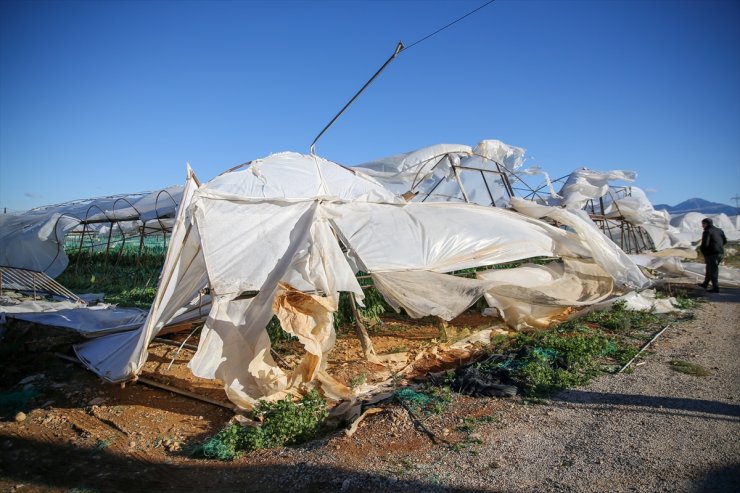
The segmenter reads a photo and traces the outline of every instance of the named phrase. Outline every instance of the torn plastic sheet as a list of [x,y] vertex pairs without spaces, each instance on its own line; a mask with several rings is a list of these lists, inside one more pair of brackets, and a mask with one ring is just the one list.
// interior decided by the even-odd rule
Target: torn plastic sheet
[[678,229],[670,225],[670,215],[666,210],[656,211],[647,197],[644,191],[637,187],[630,186],[628,195],[614,200],[605,200],[604,213],[606,217],[623,217],[629,223],[640,227],[647,232],[657,250],[661,250],[676,247],[689,247],[691,242],[683,241],[679,238]]
[[272,316],[271,307],[256,299],[232,300],[217,298],[214,302],[212,310],[201,333],[198,349],[188,365],[195,376],[208,379],[220,379],[224,384],[226,393],[229,399],[241,408],[250,409],[257,403],[259,398],[278,399],[285,397],[288,386],[288,376],[276,363],[270,353],[270,339],[264,327]]
[[526,169],[517,171],[510,179],[512,182],[516,179],[521,180],[518,175],[530,176],[543,175],[545,180],[545,184],[549,192],[550,198],[547,203],[552,205],[557,204],[562,197],[555,191],[554,187],[549,174],[540,167],[538,166],[533,166]]
[[547,217],[574,230],[583,243],[589,246],[591,255],[596,263],[614,279],[618,287],[642,289],[650,285],[650,280],[644,276],[639,267],[613,242],[600,231],[584,211],[575,211],[562,208],[539,205],[531,201],[513,198],[512,203],[516,210],[527,216],[537,218]]
[[165,325],[184,313],[192,312],[194,300],[201,299],[200,292],[207,284],[207,273],[197,228],[192,224],[189,209],[195,191],[199,186],[199,182],[188,165],[186,183],[161,274],[156,295],[144,325],[138,330],[132,331],[125,337],[120,337],[116,334],[97,338],[74,346],[75,353],[91,371],[114,383],[131,379],[142,367],[148,355],[146,349],[151,341]]
[[598,311],[609,310],[616,303],[621,301],[625,302],[625,309],[633,311],[651,311],[658,314],[674,312],[682,310],[675,306],[676,300],[674,297],[664,298],[657,298],[655,290],[651,289],[647,289],[640,292],[632,291],[621,296],[609,299],[589,306],[573,314],[568,318],[577,318],[586,314],[592,311]]
[[8,318],[22,320],[42,325],[69,329],[87,338],[92,338],[114,333],[132,330],[141,327],[147,315],[146,311],[135,308],[120,308],[113,305],[103,304],[90,307],[82,307],[69,302],[54,303],[53,310],[36,311],[29,309],[38,307],[39,302],[26,302],[10,307],[0,307],[0,312],[5,312]]
[[581,168],[572,172],[558,194],[563,197],[561,205],[574,209],[583,209],[589,200],[596,199],[603,197],[609,192],[609,182],[617,180],[632,182],[636,178],[636,174],[632,171],[614,170],[602,172],[588,169],[589,168]]
[[326,355],[334,345],[336,336],[333,325],[333,312],[337,310],[338,298],[328,298],[307,294],[296,290],[287,284],[281,283],[273,303],[273,312],[277,317],[283,329],[289,334],[296,337],[305,349],[306,354],[296,370],[293,381],[308,382],[314,379],[318,371],[326,369]]
[[358,165],[353,168],[373,177],[389,189],[414,201],[455,202],[463,202],[489,206],[503,207],[507,205],[510,193],[500,174],[514,171],[523,164],[525,149],[508,145],[498,140],[487,140],[481,142],[473,149],[465,145],[443,144],[432,146],[408,153],[397,155]]
[[[720,288],[724,286],[740,286],[740,269],[722,265],[720,265],[719,270],[719,277],[718,277]],[[688,278],[696,282],[703,281],[705,274],[706,265],[699,263],[685,262],[680,264]]]
[[554,319],[568,315],[574,307],[586,306],[602,301],[611,295],[613,290],[613,279],[596,264],[592,262],[566,258],[563,263],[552,263],[545,265],[526,264],[517,268],[483,271],[476,273],[479,278],[487,280],[491,286],[485,294],[489,306],[498,309],[506,324],[517,329],[526,327],[543,328],[548,327]]
[[65,234],[79,224],[79,220],[59,212],[51,213],[47,215],[31,212],[23,214],[0,214],[0,265],[43,272],[53,279],[61,274],[68,265],[68,259],[63,246]]
[[486,280],[468,279],[440,273],[425,271],[403,271],[399,272],[375,272],[371,274],[375,286],[383,295],[385,300],[398,312],[402,307],[411,318],[418,318],[431,315],[450,321],[469,307],[483,295],[492,283]]
[[426,270],[441,273],[556,254],[589,255],[589,249],[572,234],[545,223],[508,210],[464,204],[437,203],[381,204],[354,203],[350,204],[329,204],[323,204],[332,210],[335,224],[342,239],[367,272],[380,272]]

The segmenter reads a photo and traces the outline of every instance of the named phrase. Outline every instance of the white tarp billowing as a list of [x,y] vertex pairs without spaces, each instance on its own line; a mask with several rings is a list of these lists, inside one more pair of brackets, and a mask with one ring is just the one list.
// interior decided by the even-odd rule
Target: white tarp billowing
[[573,209],[580,209],[584,208],[589,200],[598,199],[607,195],[610,181],[614,181],[618,180],[631,182],[636,178],[636,174],[632,171],[614,170],[604,172],[591,170],[587,168],[580,168],[569,175],[559,194],[562,198],[561,205]]
[[547,217],[574,230],[582,241],[590,247],[595,262],[614,279],[618,287],[625,289],[642,289],[649,286],[650,282],[629,256],[603,234],[584,211],[539,205],[531,201],[514,198],[512,204],[516,210],[530,217],[539,218]]
[[[114,382],[134,377],[145,361],[147,344],[204,286],[210,285],[213,305],[196,354],[190,365],[196,375],[223,380],[229,399],[247,409],[259,398],[276,399],[307,380],[316,379],[328,396],[347,397],[349,390],[324,373],[325,355],[333,344],[332,314],[340,291],[354,292],[360,300],[363,294],[354,274],[360,269],[372,275],[377,287],[394,306],[416,316],[435,315],[448,319],[458,315],[492,286],[492,281],[456,278],[450,272],[543,256],[555,256],[593,264],[622,286],[642,286],[646,280],[632,272],[633,263],[588,237],[600,232],[574,224],[575,234],[511,211],[468,204],[440,203],[408,203],[366,175],[314,156],[282,152],[254,162],[199,186],[191,171],[178,215],[156,298],[144,327],[140,331],[100,338],[77,347],[77,353],[95,372]],[[285,374],[272,359],[265,327],[274,313],[278,315],[285,330],[298,336],[307,353],[296,374]],[[611,283],[603,283],[602,293],[570,291],[575,302],[597,299],[611,291]]]

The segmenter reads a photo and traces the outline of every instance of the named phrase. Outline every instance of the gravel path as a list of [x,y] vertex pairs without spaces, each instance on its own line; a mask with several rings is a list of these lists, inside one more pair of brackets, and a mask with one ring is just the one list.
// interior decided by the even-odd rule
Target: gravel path
[[[668,328],[650,348],[650,354],[629,373],[603,376],[587,386],[560,393],[539,406],[505,402],[498,422],[477,427],[475,437],[483,442],[467,452],[451,452],[443,447],[410,455],[401,474],[389,477],[387,465],[373,457],[366,457],[365,471],[337,473],[342,466],[334,455],[321,450],[303,450],[297,473],[301,480],[280,483],[312,491],[467,491],[537,492],[545,491],[609,492],[654,491],[703,492],[740,492],[740,341],[740,289],[730,289],[712,296],[695,311],[696,318]],[[699,377],[673,371],[668,362],[677,359],[697,364],[711,371],[711,376]]]
[[[484,450],[470,466],[480,474],[465,478],[451,477],[451,484],[474,489],[510,491],[740,491],[740,340],[740,289],[714,295],[696,311],[696,319],[668,329],[651,347],[655,352],[629,374],[602,377],[586,387],[564,392],[531,413],[532,417],[489,437]],[[696,363],[712,371],[709,377],[697,377],[673,371],[668,363],[675,359]]]

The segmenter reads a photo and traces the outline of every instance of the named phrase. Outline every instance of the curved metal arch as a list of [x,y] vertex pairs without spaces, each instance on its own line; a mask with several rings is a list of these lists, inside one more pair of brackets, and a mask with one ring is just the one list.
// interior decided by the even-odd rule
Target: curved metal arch
[[[120,197],[113,202],[112,209],[115,218],[116,206],[121,201],[127,203],[129,207],[131,207],[135,211],[137,215],[137,219],[141,216],[140,211],[129,201],[127,197]],[[120,222],[124,220],[116,218],[109,222]],[[125,219],[126,221],[132,219]]]
[[57,247],[57,251],[54,257],[50,263],[43,269],[43,273],[49,268],[50,268],[57,259],[63,249],[64,237],[63,235],[61,239],[59,239],[57,227],[62,217],[69,217],[78,221],[78,225],[82,223],[80,218],[74,215],[67,213],[61,213],[57,219],[54,224],[54,234],[56,242]]

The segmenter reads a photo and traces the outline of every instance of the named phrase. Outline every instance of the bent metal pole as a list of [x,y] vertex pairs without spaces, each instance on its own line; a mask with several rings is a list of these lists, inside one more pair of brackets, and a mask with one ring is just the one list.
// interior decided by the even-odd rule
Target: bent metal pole
[[310,154],[315,156],[315,144],[322,136],[334,123],[364,91],[397,56],[404,48],[403,42],[399,41],[394,53],[389,58],[381,67],[365,84],[352,98],[322,130],[310,145]]

